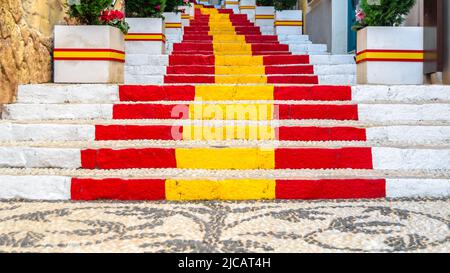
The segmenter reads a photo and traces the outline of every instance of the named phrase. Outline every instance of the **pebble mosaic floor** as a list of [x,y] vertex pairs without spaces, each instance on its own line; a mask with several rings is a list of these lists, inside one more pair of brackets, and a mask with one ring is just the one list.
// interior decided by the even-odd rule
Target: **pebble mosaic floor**
[[383,200],[331,201],[209,202],[175,203],[171,202],[133,202],[129,203],[107,202],[40,202],[6,201],[0,202],[0,252],[349,252],[450,252],[450,199],[411,199]]

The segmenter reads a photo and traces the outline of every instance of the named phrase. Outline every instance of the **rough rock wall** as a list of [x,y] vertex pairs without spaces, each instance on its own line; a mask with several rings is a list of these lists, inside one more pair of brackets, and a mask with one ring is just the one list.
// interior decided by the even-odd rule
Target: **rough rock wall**
[[52,81],[52,61],[51,56],[53,39],[52,38],[53,26],[64,22],[65,11],[64,6],[65,0],[0,0],[0,103],[4,103],[13,102],[16,94],[17,85],[24,83],[40,83]]

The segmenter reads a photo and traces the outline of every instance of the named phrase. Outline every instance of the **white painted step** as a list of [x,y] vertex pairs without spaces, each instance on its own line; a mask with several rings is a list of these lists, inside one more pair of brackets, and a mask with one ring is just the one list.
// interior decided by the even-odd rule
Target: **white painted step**
[[355,64],[355,62],[354,55],[349,54],[345,55],[336,55],[326,54],[323,54],[319,55],[314,55],[310,56],[310,64],[317,65],[323,65],[342,64]]
[[327,45],[325,44],[290,44],[289,46],[289,50],[292,52],[327,52]]
[[[52,168],[75,169],[81,168],[81,148],[52,148],[30,147],[0,147],[0,168]],[[372,147],[373,170],[450,170],[450,149],[408,149],[384,147]]]
[[356,80],[356,74],[349,74],[347,75],[343,74],[340,74],[336,75],[318,75],[319,80],[319,84],[326,85],[355,85],[357,81]]
[[[46,120],[77,119],[112,119],[113,108],[113,104],[25,104],[17,103],[4,106],[3,115],[3,119],[8,120]],[[450,104],[424,104],[420,105],[406,104],[358,104],[359,121],[377,122],[394,121],[400,121],[404,122],[411,121],[450,121]]]
[[157,55],[137,54],[126,54],[125,58],[126,60],[126,65],[131,65],[129,66],[138,65],[146,65],[163,66],[167,66],[169,62],[169,56],[167,55]]
[[[24,124],[10,122],[0,123],[0,141],[95,141],[95,124],[59,124],[37,123]],[[378,126],[376,127],[370,127],[366,129],[367,141],[404,142],[408,143],[413,142],[417,144],[422,144],[450,142],[450,126]],[[175,126],[180,125],[171,122]]]
[[[12,175],[0,175],[0,199],[18,199],[41,200],[71,200],[71,177],[67,176],[43,176],[35,175],[31,176],[21,175],[16,176]],[[386,198],[416,197],[446,197],[450,196],[450,179],[428,179],[420,178],[412,179],[388,178],[386,181]]]
[[314,74],[317,75],[356,75],[356,65],[354,64],[341,64],[339,65],[314,65]]
[[164,76],[162,75],[134,75],[126,74],[125,77],[125,84],[134,85],[160,85],[164,83]]
[[[24,104],[55,103],[115,103],[119,102],[119,89],[118,85],[92,84],[29,84],[27,85],[19,85],[18,89],[17,102]],[[419,85],[415,86],[409,85],[397,86],[375,85],[357,85],[352,87],[352,101],[356,103],[372,103],[376,102],[391,103],[430,103],[435,102],[446,103],[450,103],[450,86],[442,85]],[[323,65],[314,66],[318,73],[321,70],[336,70],[340,69],[344,70],[349,69],[354,65]]]
[[144,75],[157,75],[161,76],[166,74],[166,66],[146,65],[135,65],[131,66],[126,64],[125,69],[125,77],[126,79],[128,74],[129,76]]

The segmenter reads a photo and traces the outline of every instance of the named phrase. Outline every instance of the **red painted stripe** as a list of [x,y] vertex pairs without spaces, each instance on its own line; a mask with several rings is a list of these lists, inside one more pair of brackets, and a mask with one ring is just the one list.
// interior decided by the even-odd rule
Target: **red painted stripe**
[[318,77],[313,75],[306,75],[302,76],[292,75],[284,75],[282,76],[268,76],[267,79],[267,83],[278,84],[318,84]]
[[289,55],[285,56],[265,56],[263,57],[263,61],[264,65],[271,65],[292,64],[309,64],[309,56],[307,55]]
[[76,60],[87,61],[112,61],[124,63],[125,61],[126,60],[115,58],[96,58],[78,57],[54,57],[54,60],[59,61],[65,61],[63,60],[70,61]]
[[215,76],[202,75],[202,76],[179,75],[165,75],[164,78],[164,83],[215,83]]
[[346,127],[279,127],[278,130],[278,140],[285,141],[366,141],[366,130],[362,128]]
[[167,148],[162,149],[156,148],[142,148],[140,149],[126,149],[116,150],[112,149],[82,150],[81,152],[82,164],[82,168],[87,169],[121,169],[144,168],[177,168],[176,164],[175,149]]
[[273,44],[267,43],[251,43],[252,51],[282,51],[289,52],[289,46],[284,44],[274,43]]
[[369,52],[373,52],[390,53],[423,53],[426,51],[422,50],[394,50],[376,49],[368,49],[361,51],[356,54],[358,55]]
[[209,55],[205,56],[199,55],[191,56],[193,55],[172,55],[170,56],[169,57],[169,65],[215,65],[215,56],[213,55]]
[[322,85],[318,86],[275,86],[274,91],[274,96],[275,100],[312,100],[335,101],[348,101],[352,99],[352,92],[350,86],[327,86]]
[[184,43],[173,44],[173,50],[176,51],[194,51],[196,50],[211,51],[212,53],[213,49],[213,44],[211,43],[199,43],[184,42]]
[[151,104],[118,104],[113,106],[113,119],[189,119],[189,105],[173,105]]
[[278,105],[278,111],[279,119],[283,120],[292,119],[316,119],[339,120],[358,120],[358,110],[357,105]]
[[311,65],[304,65],[298,66],[292,65],[294,66],[266,66],[265,68],[266,74],[314,74],[314,67]]
[[71,200],[98,200],[102,199],[117,200],[165,200],[165,180],[155,179],[134,179],[130,180],[120,179],[103,179],[99,180],[93,179],[85,179],[73,178],[71,182]]
[[195,98],[195,86],[158,86],[146,85],[142,86],[138,85],[123,85],[119,87],[119,93],[120,101],[163,101],[167,100],[172,101],[193,101]]
[[275,168],[278,169],[345,169],[349,168],[356,169],[373,169],[371,148],[345,148],[335,149],[313,148],[297,148],[293,149],[285,148],[275,149]]
[[373,180],[353,179],[344,179],[340,180],[280,180],[276,181],[276,199],[351,199],[374,198],[382,198],[386,197],[386,183],[384,179]]
[[90,49],[86,48],[55,48],[54,51],[63,52],[106,52],[111,52],[125,54],[125,52],[120,50],[113,49],[107,48],[94,48]]
[[[105,140],[182,140],[182,134],[183,128],[182,126],[156,125],[95,125],[95,140],[100,141]],[[175,136],[172,131],[177,132]]]

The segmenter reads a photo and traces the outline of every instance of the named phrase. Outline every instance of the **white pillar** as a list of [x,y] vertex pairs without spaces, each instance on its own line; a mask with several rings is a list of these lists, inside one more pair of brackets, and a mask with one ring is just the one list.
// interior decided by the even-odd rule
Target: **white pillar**
[[243,14],[247,14],[247,18],[252,22],[255,22],[255,14],[256,4],[256,0],[241,0],[239,5],[240,13]]

